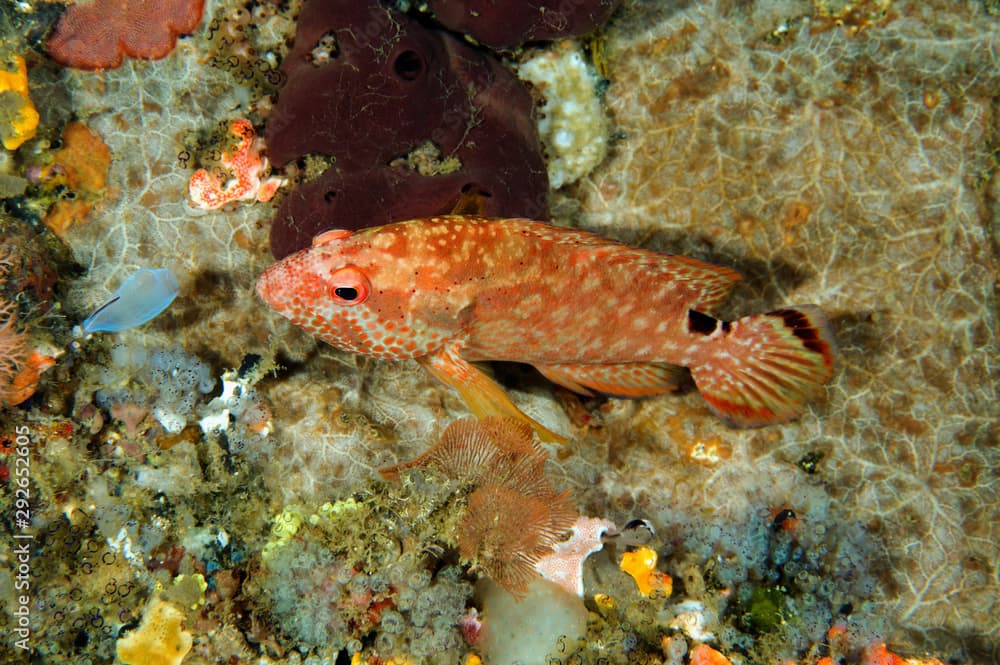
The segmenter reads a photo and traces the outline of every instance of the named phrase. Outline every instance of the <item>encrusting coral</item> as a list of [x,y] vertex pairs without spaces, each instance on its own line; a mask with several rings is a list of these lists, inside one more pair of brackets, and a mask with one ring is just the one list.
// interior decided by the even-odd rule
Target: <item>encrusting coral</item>
[[705,644],[699,644],[691,651],[690,658],[690,665],[732,665],[731,661],[718,651]]
[[530,82],[545,100],[539,111],[539,132],[547,154],[547,165],[550,183],[554,189],[573,183],[590,173],[607,155],[610,131],[598,90],[601,84],[594,68],[587,62],[582,48],[575,42],[566,39],[518,64],[517,70],[519,78]]
[[600,551],[604,546],[605,537],[617,533],[617,527],[613,522],[605,519],[581,516],[571,525],[569,538],[555,543],[551,552],[546,554],[536,562],[534,567],[542,577],[560,586],[568,592],[579,597],[584,595],[583,569],[584,563],[590,555]]
[[52,192],[61,187],[69,188],[55,202],[45,216],[44,221],[47,227],[62,239],[70,227],[83,222],[94,207],[105,195],[106,181],[111,162],[111,152],[100,135],[79,121],[68,122],[63,130],[61,147],[52,155],[52,162],[40,170],[37,176],[44,192]]
[[634,579],[639,593],[645,596],[649,596],[655,592],[661,593],[665,596],[670,596],[672,589],[672,581],[670,576],[656,569],[658,555],[654,549],[645,546],[623,553],[620,568]]
[[[883,576],[867,596],[899,637],[925,648],[944,648],[958,661],[992,653],[989,637],[1000,629],[996,608],[999,520],[997,422],[996,248],[990,239],[998,182],[995,154],[983,146],[996,145],[997,30],[980,3],[898,0],[875,21],[863,11],[840,29],[834,21],[804,19],[784,3],[689,3],[682,8],[651,2],[626,3],[607,31],[606,52],[613,71],[606,98],[615,128],[624,137],[571,203],[578,224],[625,239],[648,238],[652,246],[732,260],[750,276],[746,297],[793,300],[807,294],[830,311],[842,352],[841,368],[831,385],[828,411],[797,426],[741,436],[707,427],[699,410],[651,404],[627,421],[628,455],[613,483],[646,491],[622,490],[655,506],[665,525],[710,506],[739,523],[763,500],[768,510],[818,481],[833,502],[818,512],[795,507],[809,531],[823,527],[827,543],[879,543],[885,554],[857,569]],[[670,464],[639,452],[647,435],[657,455],[720,438],[733,453],[701,471],[682,457]],[[803,3],[795,5],[807,13],[823,5],[876,9],[885,2]],[[868,531],[863,539],[833,537],[854,522]],[[768,653],[799,649],[788,639]],[[822,453],[819,465],[796,464]],[[662,426],[674,420],[679,437]],[[796,476],[799,486],[782,488]],[[964,40],[959,48],[946,35]]]
[[83,69],[107,69],[119,67],[126,55],[134,58],[153,59],[163,58],[173,50],[178,35],[191,33],[200,24],[205,0],[94,0],[89,3],[78,3],[71,5],[61,19],[46,46],[50,56],[58,62],[67,66]]

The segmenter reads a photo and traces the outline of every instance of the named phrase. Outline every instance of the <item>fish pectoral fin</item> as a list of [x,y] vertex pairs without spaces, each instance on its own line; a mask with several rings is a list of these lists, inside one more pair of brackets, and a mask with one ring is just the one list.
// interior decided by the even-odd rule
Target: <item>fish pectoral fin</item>
[[672,392],[678,389],[687,376],[685,369],[679,366],[655,363],[624,363],[622,364],[548,364],[535,366],[547,379],[580,394],[591,396],[594,391],[618,397],[640,398]]
[[470,409],[477,417],[498,416],[510,417],[528,424],[532,427],[542,441],[564,444],[568,441],[562,436],[550,430],[523,413],[510,399],[500,385],[461,356],[456,345],[435,354],[416,359],[423,367],[440,381],[453,388],[459,393]]

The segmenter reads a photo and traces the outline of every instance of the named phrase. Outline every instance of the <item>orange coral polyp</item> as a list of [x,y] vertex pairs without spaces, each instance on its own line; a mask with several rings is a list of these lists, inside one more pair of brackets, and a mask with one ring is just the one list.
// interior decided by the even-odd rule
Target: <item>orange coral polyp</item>
[[26,344],[26,336],[17,330],[16,323],[16,315],[13,304],[0,301],[0,403],[11,405],[17,404],[13,400],[19,396],[19,388],[14,385],[14,381],[20,374],[28,357],[28,348]]
[[44,355],[35,349],[26,360],[20,370],[14,377],[6,391],[3,401],[9,406],[16,406],[28,400],[35,393],[42,373],[54,365],[56,361],[53,357]]

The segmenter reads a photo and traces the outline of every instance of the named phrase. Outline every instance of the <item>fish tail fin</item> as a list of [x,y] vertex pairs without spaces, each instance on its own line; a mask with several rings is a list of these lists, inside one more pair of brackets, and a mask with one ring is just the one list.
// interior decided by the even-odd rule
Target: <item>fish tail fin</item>
[[718,350],[702,365],[692,368],[692,376],[700,392],[713,411],[726,422],[741,427],[755,427],[784,422],[801,416],[807,403],[823,394],[823,386],[832,376],[835,344],[828,320],[822,310],[815,306],[800,306],[749,316],[721,326]]

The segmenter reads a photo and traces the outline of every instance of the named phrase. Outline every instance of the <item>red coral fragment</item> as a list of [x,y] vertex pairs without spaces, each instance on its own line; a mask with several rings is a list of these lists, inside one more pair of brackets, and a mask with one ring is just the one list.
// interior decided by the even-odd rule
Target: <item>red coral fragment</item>
[[262,202],[269,201],[286,180],[282,178],[272,177],[263,179],[259,176],[268,169],[268,159],[259,155],[263,143],[256,135],[253,125],[246,119],[237,119],[230,124],[230,133],[238,138],[239,142],[233,150],[224,154],[220,160],[222,167],[231,173],[234,177],[225,183],[206,169],[200,169],[193,174],[189,182],[189,193],[194,205],[204,209],[218,209],[230,202],[255,198]]
[[47,48],[51,57],[62,65],[82,69],[111,69],[120,66],[125,55],[136,58],[157,59],[164,57],[173,50],[178,35],[192,33],[201,21],[205,0],[93,0],[74,4],[68,8],[47,43]]

